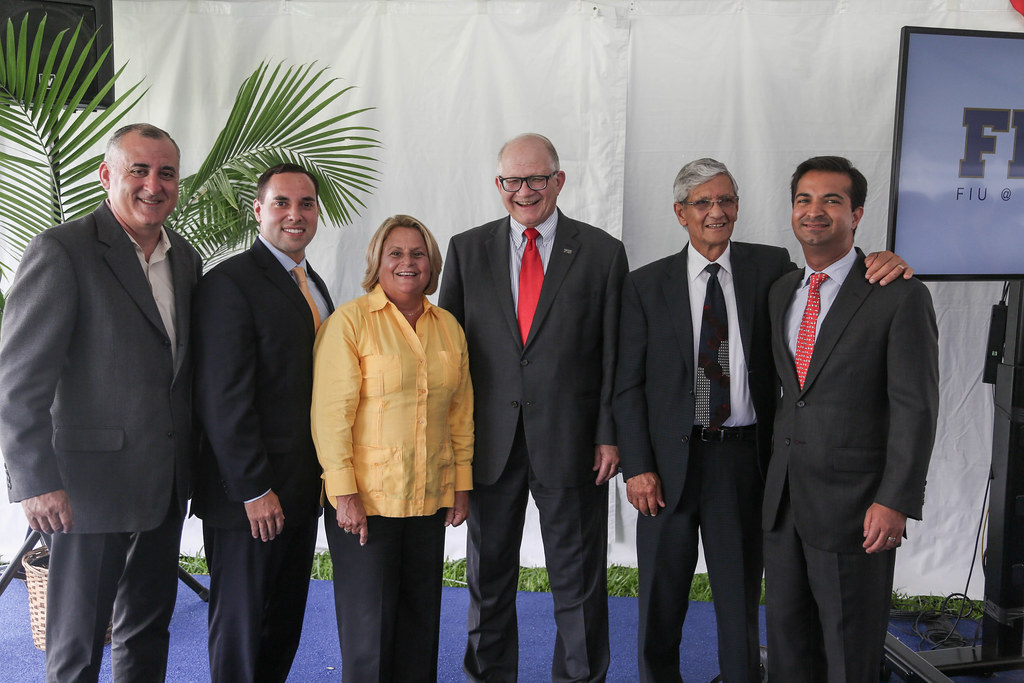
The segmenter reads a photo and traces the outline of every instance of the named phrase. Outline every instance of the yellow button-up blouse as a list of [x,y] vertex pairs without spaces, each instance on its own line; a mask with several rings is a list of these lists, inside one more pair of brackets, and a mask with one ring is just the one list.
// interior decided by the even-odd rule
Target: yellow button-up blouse
[[424,516],[453,505],[455,492],[472,489],[473,399],[464,332],[451,314],[423,299],[424,310],[414,330],[378,285],[372,292],[340,306],[319,329],[314,349],[314,382],[311,416],[313,437],[324,474],[325,492],[332,505],[336,496],[358,493],[367,514],[391,517]]

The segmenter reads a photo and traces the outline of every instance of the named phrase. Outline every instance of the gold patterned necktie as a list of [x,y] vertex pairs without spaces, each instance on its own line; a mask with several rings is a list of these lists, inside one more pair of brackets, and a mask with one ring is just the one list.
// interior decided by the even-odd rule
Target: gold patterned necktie
[[319,311],[308,286],[305,270],[301,266],[297,266],[290,271],[294,274],[302,294],[310,308],[312,314],[314,325],[314,331],[318,331],[321,324],[321,320]]

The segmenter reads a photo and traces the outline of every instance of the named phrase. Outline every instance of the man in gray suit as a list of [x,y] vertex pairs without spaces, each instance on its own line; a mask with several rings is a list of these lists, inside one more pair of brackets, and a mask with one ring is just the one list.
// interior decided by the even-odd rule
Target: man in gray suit
[[781,383],[763,509],[765,543],[769,676],[788,683],[873,683],[878,681],[892,587],[896,548],[900,545],[908,517],[920,519],[938,409],[938,359],[936,322],[928,289],[917,280],[896,280],[884,289],[866,282],[861,252],[853,247],[854,232],[862,216],[868,185],[863,175],[842,157],[815,157],[800,164],[792,178],[792,227],[802,246],[808,268],[785,275],[772,287],[769,297],[773,352]]
[[47,681],[97,681],[107,623],[114,617],[112,663],[115,680],[156,681],[165,678],[170,620],[176,595],[179,541],[186,502],[191,442],[189,328],[191,294],[202,269],[199,255],[185,240],[162,225],[178,201],[179,149],[166,132],[144,123],[120,128],[110,140],[98,176],[109,197],[88,216],[44,231],[27,248],[9,293],[0,338],[0,444],[6,462],[10,500],[21,502],[31,528],[51,535],[47,604]]
[[507,142],[500,152],[495,183],[509,216],[454,236],[450,242],[438,304],[454,314],[466,331],[475,397],[474,488],[471,492],[467,565],[470,601],[464,670],[470,680],[513,681],[517,679],[518,643],[515,604],[521,541],[528,491],[538,506],[557,629],[552,668],[552,681],[604,681],[609,661],[606,562],[608,480],[615,474],[619,460],[611,408],[621,285],[628,268],[623,244],[603,231],[564,216],[555,206],[565,179],[555,148],[543,135],[526,134]]

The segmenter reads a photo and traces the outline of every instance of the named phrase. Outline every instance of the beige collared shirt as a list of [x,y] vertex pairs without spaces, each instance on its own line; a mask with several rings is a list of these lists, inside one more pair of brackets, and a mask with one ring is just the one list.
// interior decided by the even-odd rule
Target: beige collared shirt
[[173,279],[170,262],[167,255],[171,245],[165,230],[161,228],[159,241],[147,262],[142,248],[130,234],[126,232],[134,247],[145,277],[149,284],[163,324],[170,341],[172,353],[172,360],[176,366],[177,356],[177,339],[175,323],[175,303]]

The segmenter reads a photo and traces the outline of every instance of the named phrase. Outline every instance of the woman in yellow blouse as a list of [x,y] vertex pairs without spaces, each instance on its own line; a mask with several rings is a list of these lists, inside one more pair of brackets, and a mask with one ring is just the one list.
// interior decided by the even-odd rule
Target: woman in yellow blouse
[[320,329],[314,349],[313,435],[324,474],[326,531],[334,569],[334,589],[344,681],[436,681],[445,526],[462,524],[468,513],[468,490],[472,488],[473,404],[464,333],[451,314],[431,304],[425,297],[436,290],[441,268],[441,254],[431,233],[415,218],[399,214],[386,220],[370,240],[363,289],[369,293],[340,306]]

